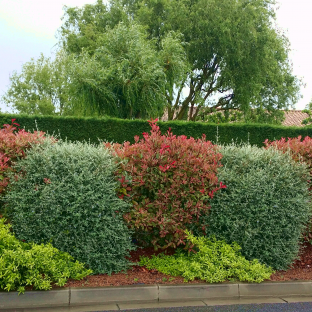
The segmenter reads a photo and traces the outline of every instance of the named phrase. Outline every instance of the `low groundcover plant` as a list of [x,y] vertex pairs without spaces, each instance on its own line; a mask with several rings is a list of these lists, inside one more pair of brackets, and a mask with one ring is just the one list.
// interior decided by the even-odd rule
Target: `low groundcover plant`
[[0,288],[8,291],[12,290],[16,290],[20,293],[24,293],[26,285],[33,286],[34,289],[43,290],[47,290],[51,289],[51,283],[60,286],[64,286],[66,282],[69,278],[79,280],[91,274],[93,271],[85,269],[83,264],[76,261],[67,253],[59,251],[50,244],[45,244],[38,245],[31,243],[25,243],[18,240],[10,231],[10,224],[5,224],[5,220],[3,217],[0,221]]
[[156,269],[162,273],[174,276],[180,276],[184,277],[185,281],[190,281],[196,278],[211,283],[222,282],[228,280],[234,281],[235,280],[259,283],[266,279],[269,279],[272,273],[274,272],[272,268],[262,264],[256,259],[249,261],[244,258],[240,253],[240,246],[235,242],[230,245],[221,240],[217,240],[213,237],[208,238],[202,237],[196,237],[188,231],[185,231],[188,239],[198,251],[194,253],[190,252],[189,253],[179,248],[176,253],[170,256],[162,254],[151,258],[145,257],[141,257],[140,262],[140,266],[145,266],[149,269]]

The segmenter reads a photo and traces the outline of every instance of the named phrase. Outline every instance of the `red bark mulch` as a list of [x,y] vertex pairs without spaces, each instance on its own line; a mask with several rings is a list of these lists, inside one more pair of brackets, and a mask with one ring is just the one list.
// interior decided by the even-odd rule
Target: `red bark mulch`
[[[95,287],[112,286],[135,285],[164,284],[180,284],[184,283],[184,279],[181,277],[175,277],[166,275],[155,270],[149,270],[143,267],[138,266],[134,266],[125,273],[114,273],[110,276],[104,274],[88,276],[82,280],[78,281],[74,280],[69,280],[65,286],[66,287]],[[301,255],[300,260],[295,261],[292,268],[286,271],[278,271],[270,277],[270,281],[285,281],[312,280],[312,244],[304,244],[301,248]],[[156,255],[161,251],[155,252],[153,248],[144,248],[131,252],[130,261],[138,263],[140,256],[149,256]],[[189,284],[205,283],[201,280],[186,282]],[[174,250],[169,250],[167,254],[172,254]]]
[[290,269],[286,271],[279,271],[272,275],[270,280],[273,281],[284,281],[307,280],[311,280],[312,282],[312,245],[308,243],[305,243],[301,248],[300,252],[301,254],[300,259],[295,261],[291,269]]

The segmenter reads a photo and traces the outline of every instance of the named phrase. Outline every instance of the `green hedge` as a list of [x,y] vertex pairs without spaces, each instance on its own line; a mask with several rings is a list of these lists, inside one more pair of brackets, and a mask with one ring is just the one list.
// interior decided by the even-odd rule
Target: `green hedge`
[[[32,131],[38,129],[53,134],[58,134],[63,139],[67,139],[73,141],[89,141],[92,143],[97,143],[99,138],[102,141],[112,141],[120,143],[127,141],[134,143],[134,135],[140,135],[144,132],[148,132],[150,128],[146,120],[127,120],[107,117],[99,118],[65,117],[43,116],[34,116],[6,114],[0,114],[0,125],[10,122],[12,118],[16,118],[16,122],[20,124],[22,128]],[[216,142],[217,132],[219,138],[218,142],[228,144],[234,140],[238,142],[248,142],[252,145],[262,146],[265,139],[273,140],[285,137],[312,136],[312,127],[289,127],[261,124],[240,124],[236,123],[230,124],[222,124],[218,125],[198,122],[172,121],[158,123],[163,134],[171,127],[174,134],[191,136],[195,138],[200,138],[204,132],[209,140]]]

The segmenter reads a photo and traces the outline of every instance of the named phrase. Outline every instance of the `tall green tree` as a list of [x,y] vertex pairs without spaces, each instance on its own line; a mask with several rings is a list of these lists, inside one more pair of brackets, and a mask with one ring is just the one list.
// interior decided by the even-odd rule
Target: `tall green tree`
[[112,27],[117,24],[118,19],[128,23],[133,21],[146,27],[151,41],[155,41],[159,50],[164,38],[170,32],[182,35],[186,56],[183,75],[177,77],[174,84],[166,84],[165,96],[169,119],[182,119],[189,113],[189,120],[195,120],[203,107],[212,112],[217,109],[228,110],[239,110],[245,113],[251,109],[260,109],[260,111],[270,111],[287,108],[295,103],[298,99],[300,83],[296,77],[292,75],[291,66],[288,56],[289,48],[289,43],[286,37],[274,27],[275,17],[275,2],[271,0],[113,0],[107,7],[100,0],[94,5],[89,5],[82,9],[68,9],[64,17],[66,21],[61,29],[62,44],[70,52],[78,53],[84,47],[92,54],[95,50],[97,36],[105,30],[107,26]]
[[[52,114],[86,116],[100,116],[107,115],[122,118],[154,118],[162,116],[167,102],[165,89],[171,89],[181,78],[188,66],[181,36],[173,32],[168,32],[157,45],[155,40],[149,40],[145,27],[128,20],[124,22],[113,23],[110,19],[115,11],[118,18],[125,14],[118,14],[117,9],[112,8],[108,11],[100,1],[96,6],[86,5],[83,9],[75,8],[66,9],[67,18],[64,23],[68,29],[63,32],[60,42],[60,48],[54,60],[42,56],[37,60],[33,60],[23,65],[22,74],[15,73],[11,78],[11,85],[1,100],[13,107],[16,112],[30,114]],[[92,30],[94,24],[98,25],[99,30]],[[105,22],[101,24],[103,15]]]
[[111,29],[109,28],[97,38],[96,49],[90,53],[90,50],[83,48],[79,54],[71,53],[71,83],[75,88],[77,95],[83,100],[75,102],[74,110],[81,112],[85,115],[106,114],[122,118],[142,118],[159,117],[163,115],[166,103],[165,92],[167,85],[173,85],[185,67],[184,63],[185,54],[179,38],[170,32],[162,39],[160,50],[156,49],[154,41],[148,40],[146,32],[142,26],[134,24],[126,25],[122,23]]
[[34,114],[51,115],[56,114],[65,115],[71,113],[68,111],[71,98],[69,94],[69,78],[66,71],[67,65],[65,55],[58,52],[54,61],[42,55],[37,60],[33,59],[23,65],[20,73],[14,72],[10,79],[11,84],[9,88],[2,98],[2,102],[13,108],[15,112],[27,114]]
[[[17,112],[48,114],[98,116],[107,115],[124,118],[151,118],[161,116],[166,109],[169,119],[186,119],[194,120],[202,119],[202,111],[207,113],[222,110],[226,116],[235,111],[240,112],[245,120],[265,120],[274,122],[283,118],[274,111],[291,107],[299,98],[300,81],[292,74],[291,64],[288,57],[289,43],[287,39],[275,26],[275,0],[111,0],[107,6],[100,0],[94,4],[88,4],[81,8],[65,8],[63,24],[59,30],[59,53],[53,61],[42,56],[37,61],[33,60],[23,66],[22,74],[15,73],[11,78],[11,85],[2,100],[13,107]],[[255,112],[260,112],[262,116],[254,118]]]
[[[63,24],[59,31],[60,47],[76,58],[74,62],[76,71],[71,76],[77,89],[83,99],[77,109],[87,114],[104,113],[123,118],[138,118],[161,117],[168,102],[169,97],[173,96],[174,90],[190,67],[185,53],[183,38],[180,33],[169,31],[158,41],[149,38],[145,27],[139,25],[131,19],[120,2],[111,2],[107,7],[102,0],[98,0],[95,5],[86,5],[82,8],[65,8],[65,13],[63,17]],[[79,66],[81,61],[85,66]]]
[[172,30],[183,33],[186,44],[186,50],[189,62],[192,66],[192,70],[186,74],[185,79],[179,84],[179,91],[188,86],[188,91],[185,97],[177,95],[173,101],[168,102],[169,117],[173,118],[172,111],[181,106],[177,119],[181,118],[186,110],[190,107],[190,119],[194,121],[201,108],[209,104],[211,110],[221,108],[226,110],[231,109],[239,109],[245,112],[251,108],[274,109],[286,108],[297,101],[299,86],[298,80],[292,75],[290,63],[288,58],[289,42],[274,26],[275,13],[273,0],[181,0],[177,1],[167,0],[152,1],[138,0],[122,0],[127,7],[128,12],[140,23],[148,27],[150,37],[158,40],[168,32]]

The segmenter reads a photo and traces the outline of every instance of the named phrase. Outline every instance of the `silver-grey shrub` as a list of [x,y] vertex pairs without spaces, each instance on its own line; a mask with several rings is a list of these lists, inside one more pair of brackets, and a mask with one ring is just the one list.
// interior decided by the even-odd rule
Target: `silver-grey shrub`
[[6,211],[17,238],[27,242],[44,243],[51,242],[53,246],[71,255],[76,259],[84,263],[96,273],[106,273],[119,272],[128,268],[130,263],[125,258],[134,247],[131,242],[131,233],[125,224],[122,216],[129,208],[129,204],[117,197],[116,192],[118,184],[114,175],[116,168],[116,161],[105,147],[92,145],[85,143],[75,143],[60,142],[31,149],[26,158],[18,162],[15,168],[17,172],[25,172],[19,174],[17,181],[12,182],[11,188],[6,197]]
[[211,209],[209,214],[201,218],[201,224],[208,224],[207,235],[214,234],[218,238],[223,238],[229,243],[236,241],[242,248],[242,254],[249,260],[256,258],[275,269],[286,269],[297,256],[299,249],[299,243],[304,224],[308,221],[310,213],[310,204],[307,184],[308,172],[305,166],[294,162],[288,155],[272,149],[264,149],[247,145],[241,146],[230,145],[221,148],[223,168],[219,168],[218,179],[228,187],[215,193],[215,197],[211,201]]

